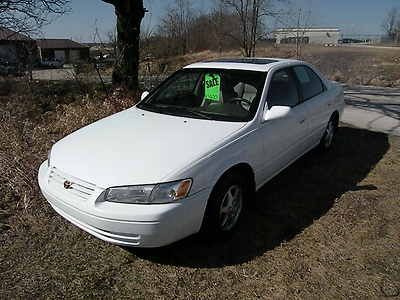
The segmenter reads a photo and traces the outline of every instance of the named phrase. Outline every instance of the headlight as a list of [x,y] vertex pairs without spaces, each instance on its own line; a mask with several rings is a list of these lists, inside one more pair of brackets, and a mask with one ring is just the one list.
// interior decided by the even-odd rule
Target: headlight
[[186,179],[184,180],[178,181],[154,185],[131,186],[115,187],[107,189],[104,194],[102,201],[136,204],[157,204],[170,203],[185,198],[189,194],[192,183],[192,179]]
[[130,186],[118,187],[110,188],[106,190],[104,196],[104,200],[109,202],[130,203],[144,204],[148,203],[148,200],[155,185],[146,185],[144,186]]

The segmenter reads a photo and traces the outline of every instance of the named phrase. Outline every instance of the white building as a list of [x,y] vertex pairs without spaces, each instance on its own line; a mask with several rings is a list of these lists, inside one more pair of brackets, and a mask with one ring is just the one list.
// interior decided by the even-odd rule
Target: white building
[[341,31],[337,28],[282,28],[274,31],[273,34],[277,44],[295,44],[297,39],[305,44],[318,44],[328,46],[338,46],[341,35]]

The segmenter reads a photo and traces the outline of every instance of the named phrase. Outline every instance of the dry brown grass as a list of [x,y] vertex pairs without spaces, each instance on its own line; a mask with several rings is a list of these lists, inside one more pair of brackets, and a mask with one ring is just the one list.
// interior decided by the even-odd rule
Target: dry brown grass
[[[12,88],[8,90],[7,95],[0,96],[0,171],[0,199],[4,199],[0,204],[0,228],[17,227],[22,223],[18,222],[36,209],[39,202],[37,196],[39,192],[36,180],[39,163],[45,159],[48,151],[53,143],[70,133],[101,118],[133,105],[133,98],[119,96],[117,90],[111,97],[107,97],[95,87],[82,87],[80,82],[52,82],[48,83],[38,82],[29,84],[23,81],[15,81],[13,82],[0,82],[4,87],[11,84]],[[7,220],[11,216],[18,218]],[[20,213],[25,214],[21,217]]]
[[[386,135],[342,126],[334,150],[326,154],[312,153],[303,158],[259,191],[253,205],[246,213],[236,234],[227,240],[208,243],[201,237],[193,237],[159,250],[128,250],[105,243],[81,231],[64,220],[54,212],[40,195],[36,183],[36,171],[52,143],[75,129],[130,105],[131,100],[117,101],[120,97],[109,99],[97,92],[86,94],[67,93],[65,98],[55,97],[42,86],[40,97],[15,91],[0,98],[0,169],[0,223],[5,224],[0,232],[0,298],[140,298],[153,299],[188,298],[192,299],[317,298],[381,298],[385,296],[399,297],[400,286],[400,140]],[[60,86],[49,89],[64,89]]]
[[370,85],[390,87],[400,86],[400,53],[398,49],[361,48],[345,47],[334,48],[306,47],[303,52],[303,59],[314,64],[331,79],[340,81],[352,85]]
[[[352,85],[370,85],[390,87],[400,87],[400,50],[396,49],[382,49],[368,48],[304,46],[302,50],[302,59],[316,65],[329,79],[338,81]],[[167,72],[172,72],[188,64],[199,61],[222,57],[241,57],[240,51],[232,51],[220,53],[213,51],[207,51],[179,56],[157,61],[155,65],[161,65],[166,67]],[[284,45],[277,47],[259,45],[256,55],[262,57],[296,58],[296,52],[294,46]],[[153,72],[159,72],[158,68],[154,67]],[[145,74],[145,68],[143,67],[143,71]]]

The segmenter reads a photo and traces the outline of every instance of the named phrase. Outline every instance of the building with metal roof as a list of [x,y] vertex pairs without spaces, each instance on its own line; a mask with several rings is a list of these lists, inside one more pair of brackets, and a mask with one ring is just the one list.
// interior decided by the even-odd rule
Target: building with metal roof
[[280,28],[273,32],[274,37],[276,40],[276,44],[296,44],[298,40],[300,43],[307,44],[316,44],[328,46],[338,46],[341,35],[341,32],[339,28]]

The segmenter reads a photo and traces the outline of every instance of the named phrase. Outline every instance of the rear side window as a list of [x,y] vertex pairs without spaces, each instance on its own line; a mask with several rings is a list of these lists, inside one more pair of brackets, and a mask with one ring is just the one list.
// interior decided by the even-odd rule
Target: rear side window
[[270,108],[273,106],[288,106],[293,107],[299,103],[299,97],[296,82],[292,72],[290,69],[282,69],[274,73],[269,88],[267,100],[268,106]]
[[315,72],[308,67],[304,66],[298,66],[293,68],[297,78],[301,86],[303,100],[307,100],[316,96],[320,94],[324,91],[324,87],[320,78]]

